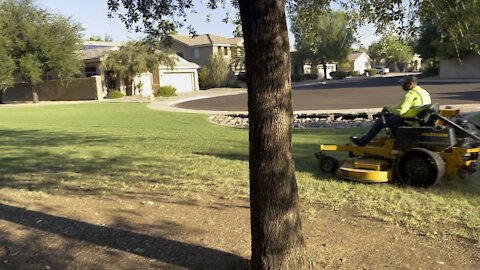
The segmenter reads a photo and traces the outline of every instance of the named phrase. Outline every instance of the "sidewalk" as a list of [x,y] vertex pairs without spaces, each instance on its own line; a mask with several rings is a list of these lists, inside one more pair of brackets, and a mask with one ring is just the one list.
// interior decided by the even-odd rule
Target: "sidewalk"
[[247,113],[244,111],[237,112],[233,111],[221,111],[199,110],[193,110],[174,107],[176,104],[194,100],[210,98],[224,96],[243,94],[247,93],[246,89],[214,88],[216,89],[203,90],[187,93],[180,94],[174,97],[158,97],[154,99],[154,102],[150,103],[147,107],[151,109],[158,110],[173,112],[197,113],[202,114],[224,114]]

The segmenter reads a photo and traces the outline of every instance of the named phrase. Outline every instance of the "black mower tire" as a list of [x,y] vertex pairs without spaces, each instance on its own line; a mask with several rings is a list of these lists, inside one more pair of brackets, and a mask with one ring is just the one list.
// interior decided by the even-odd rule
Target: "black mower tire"
[[401,183],[416,187],[421,187],[426,188],[440,183],[445,174],[445,163],[439,153],[422,148],[413,148],[408,150],[397,160],[396,167],[396,175]]
[[327,155],[323,155],[318,159],[319,161],[319,167],[322,172],[329,173],[335,173],[338,169],[340,166],[338,159],[332,156]]

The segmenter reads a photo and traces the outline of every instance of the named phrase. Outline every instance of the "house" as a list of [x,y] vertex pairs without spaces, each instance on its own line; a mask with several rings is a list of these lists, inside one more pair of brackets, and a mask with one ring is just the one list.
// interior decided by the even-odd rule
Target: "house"
[[210,34],[206,34],[193,37],[191,36],[184,36],[178,35],[172,36],[172,40],[171,49],[175,51],[179,56],[190,62],[196,63],[200,66],[204,66],[207,65],[209,58],[214,54],[218,53],[224,56],[225,59],[228,63],[233,58],[237,56],[239,51],[239,47],[243,47],[243,38],[226,38]]
[[[327,63],[327,73],[326,71],[327,77],[325,78],[329,79],[333,79],[332,78],[330,75],[331,72],[335,72],[337,70],[336,65],[337,64],[333,64]],[[323,65],[317,65],[316,70],[316,74],[317,72],[318,79],[324,79],[325,75],[324,69]],[[315,69],[312,69],[312,65],[310,64],[305,64],[303,67],[303,74],[312,74],[312,72],[315,72]],[[294,74],[296,73],[291,73]]]
[[372,59],[364,52],[352,52],[348,57],[348,61],[349,67],[346,68],[349,69],[344,71],[357,71],[361,74],[364,74],[365,70],[371,68]]
[[84,77],[89,77],[97,75],[101,76],[105,93],[110,89],[118,89],[126,95],[137,95],[150,96],[158,87],[170,85],[176,88],[178,92],[189,92],[199,90],[197,69],[200,67],[197,64],[191,63],[178,56],[174,67],[159,66],[159,68],[151,73],[143,73],[134,78],[133,84],[138,86],[137,91],[132,92],[122,84],[121,79],[112,71],[102,69],[102,61],[108,56],[108,52],[119,49],[122,44],[111,42],[97,42],[87,41],[85,45],[84,49],[80,51],[85,64],[85,68],[82,75]]
[[440,71],[439,76],[442,78],[480,78],[480,55],[475,53],[471,53],[460,60],[458,58],[444,59],[440,61]]

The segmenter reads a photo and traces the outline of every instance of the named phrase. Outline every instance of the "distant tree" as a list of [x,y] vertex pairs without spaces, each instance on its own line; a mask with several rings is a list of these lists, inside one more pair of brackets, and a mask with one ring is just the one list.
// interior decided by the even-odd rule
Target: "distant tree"
[[88,38],[89,41],[99,41],[112,42],[113,40],[113,39],[110,35],[106,34],[105,33],[104,37],[102,37],[98,35],[93,35]]
[[0,25],[5,39],[9,42],[8,55],[15,60],[15,65],[13,73],[23,82],[29,86],[32,92],[32,98],[34,103],[39,102],[37,91],[37,85],[44,80],[45,73],[54,72],[59,78],[66,79],[71,78],[80,71],[82,64],[76,51],[81,38],[82,27],[68,18],[55,14],[50,13],[46,10],[35,6],[31,0],[5,0],[0,2]]
[[228,63],[224,58],[222,54],[214,54],[210,57],[206,66],[201,69],[199,74],[200,80],[202,87],[220,87],[225,86],[229,72],[229,68]]
[[[401,33],[416,34],[419,24],[427,21],[436,27],[437,31],[444,37],[440,42],[445,42],[450,43],[445,45],[445,52],[451,52],[452,48],[458,57],[462,51],[475,51],[480,54],[480,21],[478,17],[480,13],[480,1],[476,0],[466,0],[458,1],[446,0],[424,1],[410,1],[388,0],[379,1],[365,0],[334,0],[338,3],[351,15],[352,20],[359,22],[367,22],[375,24],[378,30],[383,30],[394,21],[397,29]],[[314,3],[320,0],[296,0]]]
[[327,78],[327,63],[332,62],[342,62],[346,60],[351,50],[351,47],[355,41],[354,30],[348,22],[346,14],[340,11],[332,11],[327,13],[320,11],[317,13],[312,13],[311,10],[304,10],[301,7],[292,13],[292,30],[295,36],[298,53],[299,57],[303,57],[310,62],[313,72],[316,72],[316,65],[323,64],[324,78]]
[[400,37],[393,34],[384,34],[378,42],[372,43],[368,51],[369,56],[375,61],[379,61],[383,60],[386,61],[387,65],[395,63],[400,64],[405,64],[411,62],[413,57],[413,48],[400,38]]
[[169,52],[152,48],[143,42],[137,41],[131,41],[122,46],[117,50],[112,51],[107,54],[105,59],[102,64],[104,69],[113,71],[118,76],[122,79],[127,91],[127,95],[132,95],[135,90],[133,84],[134,77],[142,73],[149,72],[153,72],[161,64],[173,67],[175,60],[175,56]]
[[3,103],[3,95],[5,90],[9,87],[13,85],[14,81],[14,75],[13,73],[15,69],[15,62],[13,58],[9,54],[9,49],[11,45],[8,39],[6,39],[2,33],[2,29],[0,29],[0,87],[0,104]]

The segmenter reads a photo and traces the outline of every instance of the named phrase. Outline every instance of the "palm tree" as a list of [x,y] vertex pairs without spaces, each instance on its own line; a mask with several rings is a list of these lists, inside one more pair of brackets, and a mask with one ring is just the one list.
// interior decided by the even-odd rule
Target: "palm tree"
[[237,46],[236,49],[236,54],[230,61],[229,65],[231,70],[234,72],[238,71],[238,73],[240,73],[245,70],[245,50],[243,46]]

